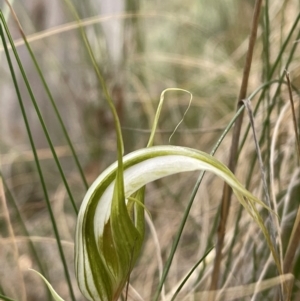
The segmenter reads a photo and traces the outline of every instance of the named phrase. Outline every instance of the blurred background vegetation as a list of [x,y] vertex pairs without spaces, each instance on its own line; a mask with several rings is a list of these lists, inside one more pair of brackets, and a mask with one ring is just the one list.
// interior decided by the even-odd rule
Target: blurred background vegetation
[[[174,87],[188,90],[194,95],[191,107],[170,142],[169,137],[181,119],[189,103],[189,95],[181,92],[167,92],[155,144],[182,145],[209,152],[234,114],[241,81],[254,5],[254,0],[236,0],[141,1],[135,0],[72,0],[114,101],[121,121],[126,153],[146,146],[159,97],[164,89]],[[27,268],[40,269],[36,262],[38,257],[47,277],[63,298],[70,300],[69,293],[48,213],[42,188],[5,54],[0,45],[0,138],[1,172],[6,199],[2,196],[0,219],[0,293],[16,300],[47,300],[49,294],[39,278]],[[97,79],[75,18],[67,1],[61,0],[10,0],[48,85],[76,152],[88,184],[92,183],[99,173],[116,160],[115,132],[112,117]],[[295,135],[290,107],[285,108],[290,99],[283,75],[286,67],[290,73],[297,116],[299,111],[300,68],[299,41],[299,0],[274,0],[263,2],[258,33],[248,87],[249,94],[271,79],[280,81],[263,89],[263,98],[260,93],[251,103],[256,109],[256,123],[269,186],[277,201],[281,224],[283,250],[286,250],[300,201],[299,170]],[[277,275],[263,238],[257,227],[233,200],[225,242],[224,256],[219,287],[242,285]],[[222,182],[208,174],[202,183],[189,217],[166,284],[166,293],[174,289],[180,280],[215,241],[216,224],[222,191]],[[73,263],[73,246],[76,218],[67,192],[19,70],[16,67],[16,74],[46,183],[47,190],[59,230],[77,300],[82,300],[75,281]],[[79,207],[87,188],[79,172],[58,120],[7,4],[3,0],[0,4],[49,133],[76,204]],[[146,204],[151,213],[160,244],[162,259],[166,260],[184,210],[198,175],[199,174],[176,175],[148,186]],[[252,134],[247,135],[248,118],[245,117],[242,132],[242,144],[236,173],[238,178],[254,194],[263,199],[264,195]],[[142,256],[131,276],[131,283],[145,300],[150,300],[159,280],[157,263],[153,256],[157,247],[149,233]],[[187,287],[188,292],[207,290],[214,257],[212,253],[205,264],[194,273]],[[230,134],[222,143],[215,157],[227,164],[231,139]],[[295,277],[293,299],[299,298],[300,259],[298,249],[294,269]],[[253,300],[274,300],[274,289],[257,295]],[[29,242],[33,244],[36,256]]]

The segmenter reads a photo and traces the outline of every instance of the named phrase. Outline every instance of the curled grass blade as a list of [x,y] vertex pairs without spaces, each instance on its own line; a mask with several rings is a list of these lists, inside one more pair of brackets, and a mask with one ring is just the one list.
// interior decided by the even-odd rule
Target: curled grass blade
[[185,116],[190,107],[192,100],[192,93],[186,90],[178,88],[167,88],[169,89],[165,89],[161,94],[159,102],[154,119],[153,124],[150,135],[147,145],[147,147],[153,146],[154,142],[154,138],[157,128],[157,127],[161,112],[164,101],[164,97],[166,92],[173,91],[180,91],[188,93],[190,96],[189,104],[182,118],[175,128],[171,134],[170,139],[169,137],[169,142],[179,126],[182,123]]

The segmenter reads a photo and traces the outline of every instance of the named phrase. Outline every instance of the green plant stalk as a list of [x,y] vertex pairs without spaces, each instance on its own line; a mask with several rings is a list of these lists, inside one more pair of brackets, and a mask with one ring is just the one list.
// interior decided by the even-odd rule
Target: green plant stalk
[[[35,145],[32,135],[26,112],[17,82],[14,70],[7,47],[7,46],[3,30],[2,31],[2,26],[0,23],[0,33],[5,52],[7,60],[13,81],[20,107],[23,117],[28,136],[35,160],[36,165],[37,169],[40,179],[45,198],[47,206],[53,228],[57,243],[62,263],[64,267],[65,275],[68,285],[72,300],[75,301],[75,298],[65,258],[61,244],[59,234],[51,206],[49,197],[47,191],[47,189],[43,174]],[[3,24],[5,28],[6,32],[10,33],[9,32],[5,22]],[[18,56],[15,57],[20,65],[21,63],[19,60]],[[2,12],[0,10],[0,18],[3,18]],[[22,72],[26,79],[25,71]]]
[[80,18],[74,6],[70,0],[64,0],[67,5],[71,11],[78,23],[80,32],[86,48],[88,52],[92,64],[98,80],[101,86],[107,102],[112,113],[115,124],[117,140],[117,147],[118,161],[120,165],[120,169],[122,166],[122,158],[124,150],[124,146],[123,142],[121,129],[120,122],[118,117],[117,112],[107,87],[103,76],[99,68],[95,57],[85,32]]
[[[140,11],[140,1],[132,0],[126,0],[126,11],[127,13],[132,15],[132,18],[128,19],[127,21],[133,28],[134,37],[133,38],[136,44],[136,51],[138,55],[144,54],[145,50],[145,45],[144,38],[141,32],[141,23],[139,19]],[[147,84],[144,72],[141,69],[138,74],[138,76],[142,84],[146,87],[146,83]]]

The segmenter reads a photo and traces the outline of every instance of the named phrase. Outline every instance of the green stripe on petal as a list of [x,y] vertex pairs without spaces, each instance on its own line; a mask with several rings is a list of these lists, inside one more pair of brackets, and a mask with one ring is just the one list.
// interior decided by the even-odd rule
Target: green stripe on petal
[[275,254],[269,235],[256,208],[256,203],[268,209],[266,205],[245,189],[226,166],[213,157],[203,152],[189,148],[172,146],[156,146],[139,150],[124,156],[121,169],[117,162],[104,171],[95,181],[87,192],[79,212],[76,233],[76,273],[80,289],[87,299],[95,301],[112,301],[117,300],[139,255],[144,237],[144,207],[137,202],[131,204],[135,209],[135,213],[128,212],[127,199],[136,192],[140,193],[139,200],[143,200],[144,190],[139,190],[150,182],[177,173],[198,170],[206,170],[215,173],[230,185],[238,199],[248,212],[258,224],[266,237],[273,255]]

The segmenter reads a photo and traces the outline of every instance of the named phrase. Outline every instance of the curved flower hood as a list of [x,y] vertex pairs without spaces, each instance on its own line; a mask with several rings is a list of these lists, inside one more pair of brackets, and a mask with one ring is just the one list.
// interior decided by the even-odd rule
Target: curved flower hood
[[118,166],[118,161],[108,168],[96,179],[87,192],[80,209],[76,229],[75,251],[76,257],[75,262],[76,274],[79,286],[84,296],[90,301],[112,301],[117,300],[139,255],[144,237],[144,222],[143,187],[148,183],[169,175],[177,173],[198,170],[208,170],[219,176],[230,185],[238,199],[260,226],[267,237],[268,235],[255,205],[257,203],[267,208],[265,204],[256,198],[241,185],[229,169],[215,158],[203,152],[190,148],[170,146],[155,146],[136,151],[123,157],[123,171]]

